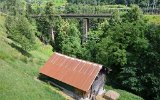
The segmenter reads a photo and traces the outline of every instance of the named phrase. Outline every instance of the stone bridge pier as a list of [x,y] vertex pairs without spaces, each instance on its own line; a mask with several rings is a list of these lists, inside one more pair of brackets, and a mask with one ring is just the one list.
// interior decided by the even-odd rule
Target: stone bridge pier
[[89,25],[89,18],[83,18],[83,31],[82,42],[86,42],[88,37]]

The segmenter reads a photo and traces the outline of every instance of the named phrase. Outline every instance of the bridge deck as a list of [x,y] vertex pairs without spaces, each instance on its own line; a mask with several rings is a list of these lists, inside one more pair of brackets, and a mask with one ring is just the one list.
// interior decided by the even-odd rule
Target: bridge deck
[[[93,17],[97,18],[101,18],[110,17],[113,15],[111,14],[59,14],[55,15],[51,15],[49,16],[57,17],[70,18],[95,18]],[[47,15],[31,15],[31,17],[44,17]]]

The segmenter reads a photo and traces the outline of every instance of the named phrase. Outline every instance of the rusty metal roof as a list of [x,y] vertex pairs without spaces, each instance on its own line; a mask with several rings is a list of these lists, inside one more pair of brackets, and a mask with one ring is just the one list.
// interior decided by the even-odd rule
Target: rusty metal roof
[[90,88],[92,84],[102,67],[102,65],[86,61],[75,58],[74,58],[55,52],[51,57],[40,70],[40,74],[41,73],[45,75],[58,80],[74,87],[83,91],[85,91],[87,92]]

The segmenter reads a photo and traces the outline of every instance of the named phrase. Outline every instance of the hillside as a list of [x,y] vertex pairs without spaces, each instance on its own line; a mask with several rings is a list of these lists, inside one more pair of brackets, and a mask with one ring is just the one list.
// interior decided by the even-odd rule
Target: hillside
[[[52,53],[52,49],[50,46],[46,46],[39,42],[39,47],[37,50],[33,51],[27,53],[27,51],[24,51],[19,47],[12,41],[10,39],[6,38],[4,23],[5,18],[1,16],[0,17],[0,41],[1,39],[0,46],[0,71],[0,99],[3,100],[11,100],[9,99],[16,100],[57,100],[57,99],[61,100],[65,99],[65,98],[51,90],[48,85],[44,83],[42,84],[41,84],[33,79],[38,76],[38,73],[39,69],[44,63]],[[29,53],[30,57],[26,57]]]

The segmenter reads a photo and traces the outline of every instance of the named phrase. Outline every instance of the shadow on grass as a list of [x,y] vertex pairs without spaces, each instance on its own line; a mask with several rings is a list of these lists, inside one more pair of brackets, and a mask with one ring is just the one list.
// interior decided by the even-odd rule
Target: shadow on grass
[[62,89],[61,88],[56,86],[57,85],[52,84],[53,80],[51,77],[46,76],[42,74],[38,74],[40,75],[37,77],[38,80],[46,83],[50,85],[56,89],[57,90],[62,91]]
[[9,45],[13,48],[14,48],[19,51],[22,55],[29,57],[33,56],[32,55],[18,46],[13,43],[9,43]]

